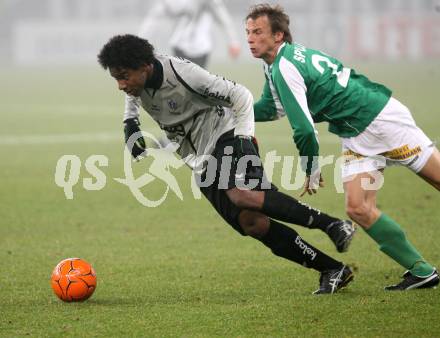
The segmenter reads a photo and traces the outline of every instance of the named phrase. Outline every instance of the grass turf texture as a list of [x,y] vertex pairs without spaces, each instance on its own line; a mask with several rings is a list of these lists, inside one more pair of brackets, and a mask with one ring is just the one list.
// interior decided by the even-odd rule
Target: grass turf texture
[[[382,290],[383,286],[398,281],[403,270],[384,255],[363,231],[358,232],[348,253],[339,255],[323,233],[295,227],[307,240],[333,256],[357,267],[355,282],[338,295],[317,297],[310,294],[318,285],[318,274],[274,256],[257,241],[239,236],[225,224],[205,200],[194,200],[189,185],[189,169],[174,170],[184,197],[183,203],[172,192],[159,208],[147,208],[140,205],[126,187],[114,181],[114,177],[124,177],[123,168],[122,116],[123,98],[110,78],[96,67],[88,69],[39,69],[3,70],[0,106],[2,121],[0,128],[1,183],[0,188],[0,336],[171,336],[256,336],[359,337],[434,337],[440,335],[440,290],[387,293]],[[378,204],[392,217],[401,223],[412,241],[429,261],[440,267],[440,256],[437,241],[440,236],[440,195],[405,168],[393,168],[386,171],[384,187],[379,194]],[[439,64],[370,65],[364,64],[353,68],[394,89],[394,95],[410,108],[418,123],[433,140],[440,140],[440,112],[437,99],[440,77]],[[64,304],[54,296],[49,284],[51,269],[65,257],[81,257],[93,264],[98,276],[98,287],[91,299],[85,303]],[[84,191],[81,179],[91,176],[82,168],[80,180],[74,188],[74,200],[66,200],[62,189],[54,184],[55,163],[64,154],[77,154],[83,162],[92,154],[103,154],[109,158],[109,167],[103,168],[108,182],[102,191]],[[276,149],[279,155],[296,155],[287,120],[258,125],[257,132],[262,153]],[[336,194],[333,184],[333,170],[330,166],[323,171],[327,186],[316,196],[302,199],[316,207],[340,217],[344,216],[344,194]],[[257,98],[262,84],[261,65],[241,65],[226,68],[218,66],[211,69],[248,86]],[[321,124],[321,154],[339,156],[340,147],[337,138],[328,133]],[[159,182],[154,182],[143,191],[151,198],[161,196],[165,187]],[[143,128],[159,136],[160,132],[144,112],[142,116]],[[146,160],[136,166],[138,174],[149,165]],[[280,184],[280,170],[275,170],[274,182]],[[94,132],[105,136],[104,140],[93,140]]]

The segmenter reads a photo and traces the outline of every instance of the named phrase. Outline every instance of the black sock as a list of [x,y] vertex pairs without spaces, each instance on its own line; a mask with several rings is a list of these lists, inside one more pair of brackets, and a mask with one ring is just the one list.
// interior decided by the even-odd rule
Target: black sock
[[262,238],[260,240],[263,244],[270,248],[275,255],[282,257],[295,262],[308,268],[312,268],[321,272],[330,269],[337,269],[342,268],[343,264],[326,255],[303,240],[296,231],[284,225],[273,220],[270,220],[270,227],[266,235]]
[[301,202],[290,196],[278,191],[268,190],[265,193],[263,206],[261,211],[271,218],[273,218],[284,222],[291,223],[314,229],[318,228],[325,232],[328,225],[331,223],[339,220],[328,215]]

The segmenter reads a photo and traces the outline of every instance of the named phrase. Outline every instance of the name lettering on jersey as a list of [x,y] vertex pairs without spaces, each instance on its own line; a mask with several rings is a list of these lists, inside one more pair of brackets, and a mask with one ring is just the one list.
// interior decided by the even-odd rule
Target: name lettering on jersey
[[224,101],[228,103],[231,103],[231,99],[230,96],[221,95],[218,91],[216,92],[210,92],[208,88],[207,87],[203,93],[206,96],[214,98],[219,100]]
[[173,134],[175,134],[181,136],[185,136],[186,134],[185,129],[183,124],[176,125],[172,126],[166,126],[160,123],[159,124],[160,128],[168,133]]
[[306,48],[304,46],[295,44],[294,51],[294,59],[302,63],[305,63],[305,55],[303,54],[306,50]]

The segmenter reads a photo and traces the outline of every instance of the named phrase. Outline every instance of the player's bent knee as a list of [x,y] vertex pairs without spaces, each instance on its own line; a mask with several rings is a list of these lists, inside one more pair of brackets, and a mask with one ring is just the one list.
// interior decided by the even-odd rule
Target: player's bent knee
[[253,209],[258,208],[258,195],[257,197],[258,192],[257,191],[247,190],[243,190],[236,188],[234,188],[227,191],[227,195],[231,202],[239,208],[244,209]]
[[370,210],[371,209],[367,203],[352,204],[348,203],[346,206],[346,212],[347,214],[352,220],[357,221],[360,219],[364,218],[369,214]]
[[245,235],[247,235],[258,239],[263,237],[267,232],[269,228],[269,218],[265,215],[261,213],[249,210],[242,210],[239,216],[239,223]]

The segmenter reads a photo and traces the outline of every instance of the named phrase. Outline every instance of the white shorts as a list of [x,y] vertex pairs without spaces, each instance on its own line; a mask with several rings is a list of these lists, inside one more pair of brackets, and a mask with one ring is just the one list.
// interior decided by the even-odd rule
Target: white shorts
[[375,171],[393,165],[404,165],[417,173],[423,168],[434,150],[434,144],[415,123],[408,108],[395,99],[391,97],[387,104],[379,114],[362,133],[357,136],[348,138],[341,138],[342,142],[342,148],[344,159],[342,167],[342,178],[361,173]]

